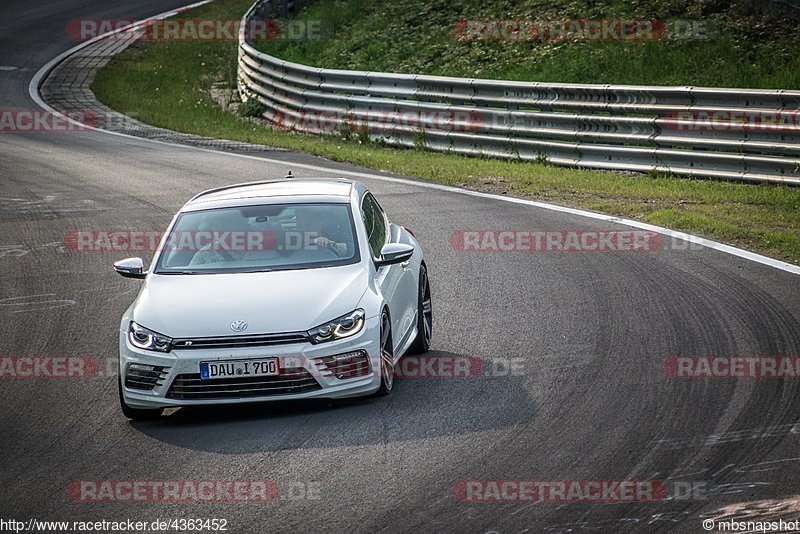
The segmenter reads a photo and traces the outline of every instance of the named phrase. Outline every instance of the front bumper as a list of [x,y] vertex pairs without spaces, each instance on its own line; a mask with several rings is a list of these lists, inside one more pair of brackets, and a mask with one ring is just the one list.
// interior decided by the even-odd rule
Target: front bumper
[[[271,346],[226,348],[174,349],[168,353],[140,350],[129,343],[126,332],[120,331],[120,371],[123,399],[128,406],[141,409],[204,405],[230,404],[315,398],[343,398],[369,395],[375,392],[380,384],[380,367],[378,363],[380,332],[379,316],[366,319],[363,330],[352,338],[315,345],[308,342]],[[180,374],[179,382],[189,375],[199,375],[201,362],[256,359],[278,358],[280,370],[292,369],[310,375],[319,386],[310,387],[312,383],[307,378],[304,383],[310,385],[301,392],[284,394],[274,393],[260,395],[230,396],[226,398],[202,399],[170,398],[169,393],[171,387]],[[319,359],[360,350],[369,355],[370,372],[363,376],[339,379],[331,373]],[[125,386],[129,364],[163,367],[158,383],[150,390],[136,389]],[[210,385],[223,383],[216,378],[201,382]]]

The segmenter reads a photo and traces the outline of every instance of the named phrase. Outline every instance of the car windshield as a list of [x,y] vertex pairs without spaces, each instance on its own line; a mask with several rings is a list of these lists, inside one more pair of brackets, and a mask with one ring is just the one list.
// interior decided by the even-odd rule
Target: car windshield
[[188,212],[180,214],[173,228],[164,238],[155,274],[199,274],[233,272],[257,272],[277,270],[319,268],[357,263],[360,259],[350,206],[344,203],[293,203],[234,207]]

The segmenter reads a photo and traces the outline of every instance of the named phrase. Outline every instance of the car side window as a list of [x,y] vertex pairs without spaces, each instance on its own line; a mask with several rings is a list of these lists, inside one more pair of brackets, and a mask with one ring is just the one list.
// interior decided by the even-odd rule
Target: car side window
[[362,216],[366,231],[371,251],[374,258],[380,257],[381,250],[386,243],[386,221],[384,213],[371,193],[367,193],[362,201]]

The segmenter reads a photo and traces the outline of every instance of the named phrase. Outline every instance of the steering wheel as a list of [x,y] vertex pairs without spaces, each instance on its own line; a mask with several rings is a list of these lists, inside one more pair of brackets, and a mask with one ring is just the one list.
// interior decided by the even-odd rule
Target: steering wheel
[[197,254],[203,252],[207,252],[211,250],[214,245],[213,253],[214,252],[218,253],[225,261],[233,262],[237,261],[230,252],[221,248],[217,247],[218,241],[216,240],[211,243],[209,243],[198,250]]
[[335,254],[337,258],[343,257],[337,246],[337,243],[333,241],[329,241],[325,246],[325,248],[326,248]]

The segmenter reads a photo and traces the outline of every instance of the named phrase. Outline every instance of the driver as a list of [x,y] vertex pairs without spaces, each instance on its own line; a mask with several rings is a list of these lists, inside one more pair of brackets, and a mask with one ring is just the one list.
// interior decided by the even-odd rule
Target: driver
[[330,249],[338,256],[345,256],[348,251],[348,246],[344,239],[335,216],[332,215],[326,207],[322,207],[311,210],[303,210],[303,213],[298,213],[297,219],[298,229],[310,237],[310,242],[319,247],[324,247]]

